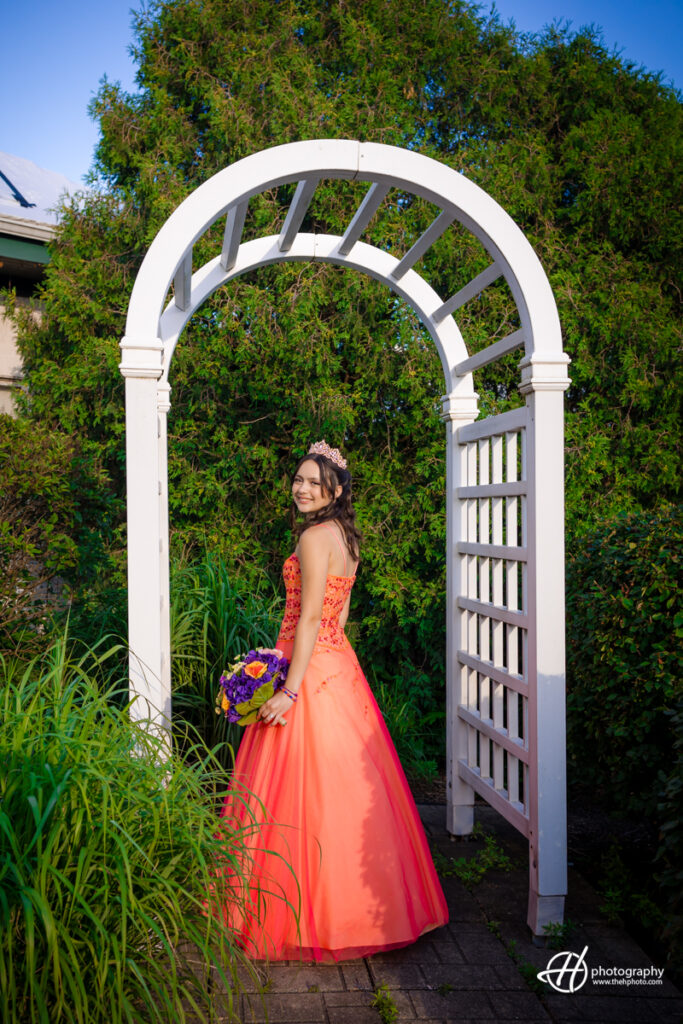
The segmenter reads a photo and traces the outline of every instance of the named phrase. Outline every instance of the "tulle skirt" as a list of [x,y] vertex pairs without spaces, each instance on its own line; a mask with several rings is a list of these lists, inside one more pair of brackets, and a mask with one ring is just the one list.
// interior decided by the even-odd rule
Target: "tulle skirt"
[[[232,791],[222,810],[226,826],[240,829],[248,844],[241,879],[232,882],[240,898],[224,909],[240,943],[251,957],[272,959],[343,960],[410,944],[422,934],[445,923],[449,916],[418,813],[384,721],[351,645],[346,640],[343,649],[315,647],[297,701],[287,713],[288,725],[276,727],[257,724],[247,727],[237,755]],[[279,641],[278,646],[290,658],[293,642]]]

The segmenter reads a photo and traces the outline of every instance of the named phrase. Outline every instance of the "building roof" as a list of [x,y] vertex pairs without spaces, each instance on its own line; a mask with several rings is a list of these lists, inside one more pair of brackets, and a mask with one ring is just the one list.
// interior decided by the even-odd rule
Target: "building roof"
[[53,236],[58,218],[54,210],[63,194],[82,191],[84,187],[71,181],[62,174],[41,168],[31,161],[0,151],[0,233],[46,241]]

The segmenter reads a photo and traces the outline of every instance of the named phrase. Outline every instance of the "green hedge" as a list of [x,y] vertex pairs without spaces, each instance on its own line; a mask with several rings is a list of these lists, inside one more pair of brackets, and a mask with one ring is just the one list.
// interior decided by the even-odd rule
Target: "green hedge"
[[71,573],[92,584],[102,558],[102,536],[109,527],[104,490],[105,477],[92,443],[86,438],[68,434],[43,424],[0,414],[0,567],[0,654],[12,653],[20,647],[23,653],[34,653],[50,607],[62,607],[68,603],[69,592],[64,586],[64,577]]
[[681,692],[681,637],[683,633],[679,586],[683,534],[681,508],[664,506],[658,513],[619,514],[571,545],[567,557],[567,604],[568,756],[570,782],[609,799],[611,808],[655,818],[660,771],[671,766],[676,732],[670,712]]
[[661,789],[658,804],[659,834],[660,842],[655,861],[656,879],[663,897],[661,904],[667,908],[667,921],[663,937],[671,951],[670,958],[671,966],[683,979],[683,696],[679,696],[676,708],[670,715],[670,724],[676,735],[673,758],[665,763],[660,775]]

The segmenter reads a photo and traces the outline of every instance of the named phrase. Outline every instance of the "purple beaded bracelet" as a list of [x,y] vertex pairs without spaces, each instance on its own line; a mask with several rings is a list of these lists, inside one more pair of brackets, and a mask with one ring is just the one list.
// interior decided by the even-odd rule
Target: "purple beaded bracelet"
[[296,702],[298,698],[298,694],[290,690],[287,687],[283,686],[281,688],[283,693],[287,696],[294,702]]

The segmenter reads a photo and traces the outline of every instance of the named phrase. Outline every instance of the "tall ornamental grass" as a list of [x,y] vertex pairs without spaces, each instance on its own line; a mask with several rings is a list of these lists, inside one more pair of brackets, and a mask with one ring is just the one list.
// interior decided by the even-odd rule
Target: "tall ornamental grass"
[[207,553],[202,561],[175,569],[171,584],[171,638],[173,705],[174,720],[195,728],[227,769],[231,766],[233,750],[238,746],[242,731],[240,727],[230,724],[224,716],[215,714],[215,703],[219,677],[227,665],[256,646],[273,647],[285,606],[264,573],[255,587],[235,578],[222,558]]
[[108,666],[121,652],[105,641],[77,657],[64,636],[54,641],[44,657],[23,667],[0,662],[0,1017],[4,1024],[138,1024],[211,1020],[219,988],[222,1019],[237,1018],[237,968],[244,960],[227,925],[203,909],[210,887],[223,907],[232,898],[223,875],[214,876],[219,863],[233,878],[240,873],[242,833],[217,838],[218,810],[228,779],[209,748],[184,736],[191,762],[172,755],[161,772],[162,744],[130,721],[124,689],[107,682]]

